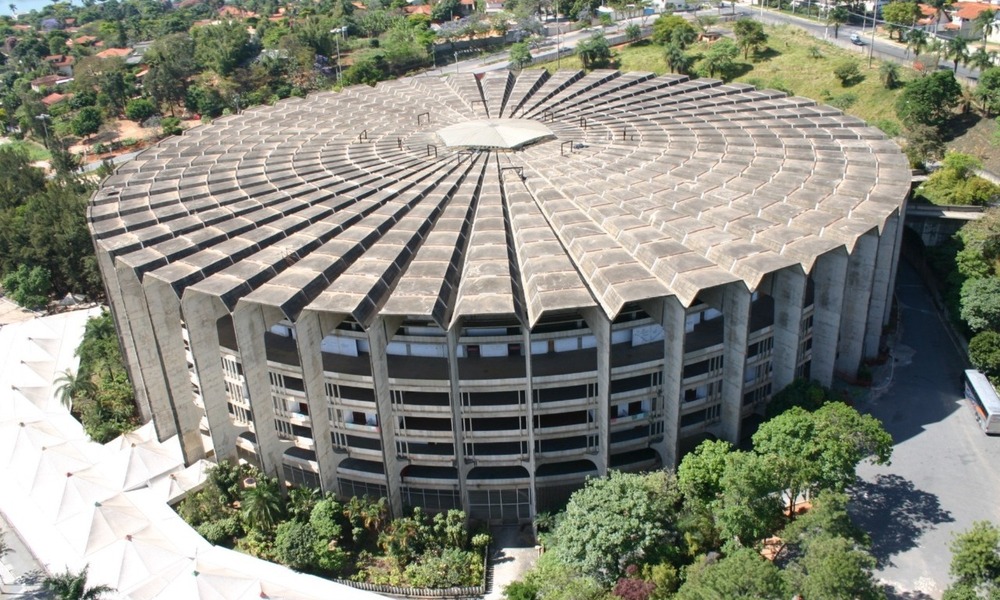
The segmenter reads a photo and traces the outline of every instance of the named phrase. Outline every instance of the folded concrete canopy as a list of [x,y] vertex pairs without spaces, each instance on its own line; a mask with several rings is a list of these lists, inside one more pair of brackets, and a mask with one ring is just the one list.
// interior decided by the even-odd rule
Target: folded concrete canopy
[[608,71],[411,78],[254,108],[165,140],[118,169],[93,196],[89,217],[111,303],[142,409],[161,437],[180,432],[189,463],[213,451],[218,458],[243,458],[294,484],[318,486],[341,495],[387,496],[392,507],[462,508],[478,520],[521,521],[559,504],[590,475],[674,465],[681,448],[708,434],[737,442],[751,427],[770,395],[800,375],[828,384],[837,371],[853,374],[863,357],[876,354],[895,276],[909,176],[907,162],[893,143],[857,119],[808,99],[713,80]]

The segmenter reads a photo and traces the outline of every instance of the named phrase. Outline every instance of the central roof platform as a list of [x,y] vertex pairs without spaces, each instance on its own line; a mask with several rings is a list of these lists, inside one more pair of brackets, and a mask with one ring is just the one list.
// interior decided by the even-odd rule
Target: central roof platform
[[556,138],[552,130],[540,122],[529,119],[477,119],[451,125],[436,131],[446,147],[461,147],[475,149],[485,149],[516,150],[543,140]]

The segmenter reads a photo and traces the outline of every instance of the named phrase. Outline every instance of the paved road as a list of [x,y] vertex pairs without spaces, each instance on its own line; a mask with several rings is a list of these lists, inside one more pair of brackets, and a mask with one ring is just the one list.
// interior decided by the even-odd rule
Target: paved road
[[1000,475],[995,466],[1000,463],[1000,438],[984,436],[970,410],[961,398],[959,383],[965,361],[915,272],[905,261],[900,267],[897,295],[901,309],[901,334],[895,346],[894,378],[886,391],[861,400],[857,407],[881,419],[896,443],[891,466],[883,467],[862,466],[859,473],[864,482],[857,487],[852,510],[859,525],[872,535],[874,554],[879,562],[879,576],[898,591],[896,598],[916,599],[939,598],[949,582],[950,542],[954,534],[968,529],[976,519],[1000,522]]

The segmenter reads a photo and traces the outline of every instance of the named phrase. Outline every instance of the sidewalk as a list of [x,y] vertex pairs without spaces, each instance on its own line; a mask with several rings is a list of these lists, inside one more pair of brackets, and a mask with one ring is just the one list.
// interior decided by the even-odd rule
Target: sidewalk
[[484,600],[502,600],[504,596],[503,589],[512,582],[522,580],[527,571],[534,567],[538,557],[538,551],[530,524],[522,526],[509,526],[492,530],[494,551],[490,559],[490,565],[493,570],[492,585],[489,592],[485,595]]

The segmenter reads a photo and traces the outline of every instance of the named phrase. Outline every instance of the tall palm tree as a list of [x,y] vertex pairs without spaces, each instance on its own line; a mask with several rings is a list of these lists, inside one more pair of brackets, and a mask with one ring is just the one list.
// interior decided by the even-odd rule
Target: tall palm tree
[[10,2],[9,7],[10,11],[12,15],[12,16],[16,17],[17,15],[17,8],[15,4]]
[[962,37],[957,36],[950,39],[945,43],[944,50],[944,55],[946,59],[953,60],[954,64],[954,70],[957,74],[957,69],[959,62],[966,63],[969,57],[968,46],[968,42]]
[[74,400],[88,398],[90,398],[95,391],[95,387],[87,376],[81,376],[79,372],[75,373],[68,369],[61,373],[55,381],[57,385],[55,392],[60,401],[67,410],[71,410]]
[[919,29],[912,29],[907,35],[906,43],[907,41],[907,51],[913,50],[915,58],[919,56],[922,52],[928,48],[930,42],[926,31]]
[[87,582],[88,566],[81,571],[75,574],[67,569],[64,573],[47,577],[42,582],[43,589],[51,594],[57,600],[99,600],[107,594],[114,592],[114,588],[104,585],[88,587]]
[[983,50],[985,48],[988,37],[997,30],[998,23],[996,22],[997,10],[988,9],[981,12],[973,21],[974,28],[982,33],[982,37],[981,41]]
[[241,500],[241,508],[244,519],[248,527],[268,530],[272,530],[281,518],[284,501],[276,480],[266,478],[262,478],[256,481],[255,486],[244,490]]
[[994,66],[994,61],[996,57],[996,53],[987,51],[982,46],[969,55],[967,64],[981,71]]

